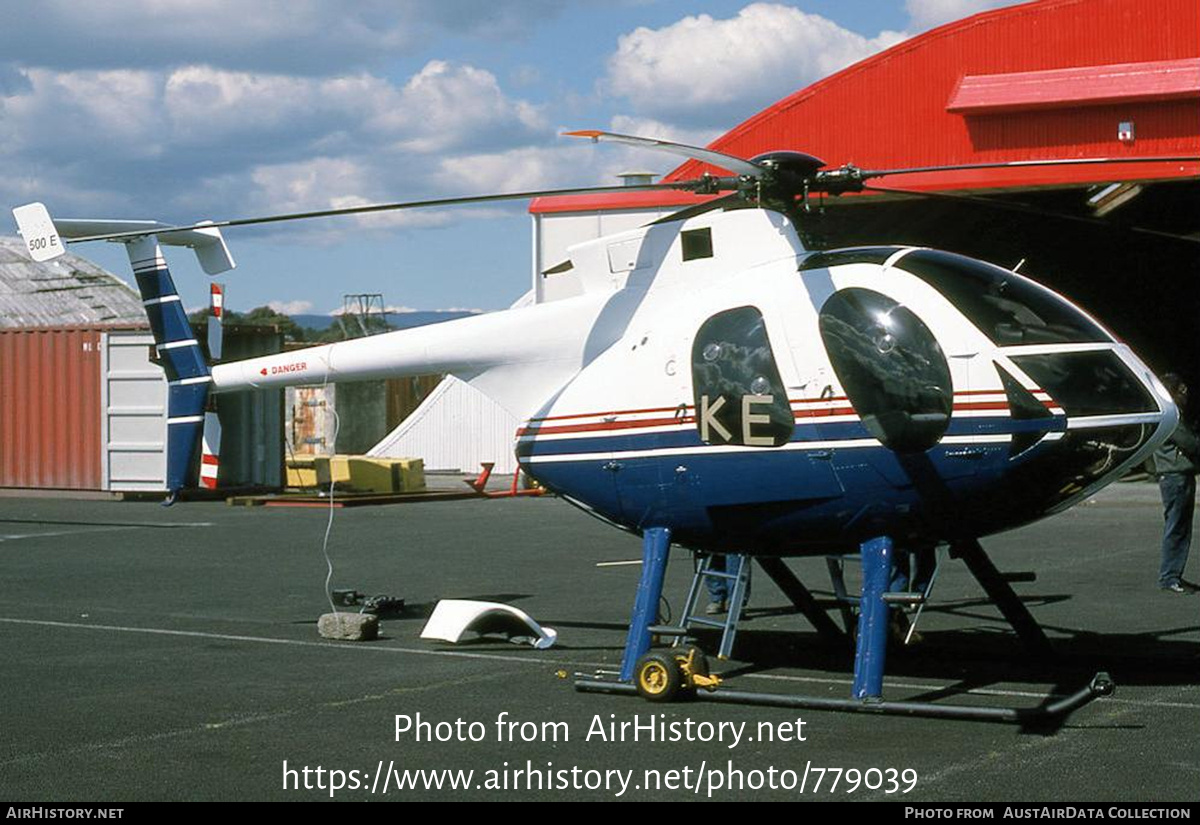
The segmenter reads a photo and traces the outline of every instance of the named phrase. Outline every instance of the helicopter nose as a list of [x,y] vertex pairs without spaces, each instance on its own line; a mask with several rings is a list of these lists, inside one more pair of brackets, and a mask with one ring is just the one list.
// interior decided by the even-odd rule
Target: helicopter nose
[[1163,412],[1164,402],[1170,404],[1169,397],[1156,397],[1156,380],[1149,370],[1132,356],[1127,347],[1107,346],[1080,350],[1062,348],[1026,349],[1010,354],[1010,360],[1039,385],[1065,412],[1073,428],[1085,428],[1116,424],[1147,423],[1157,421]]
[[[1074,350],[1061,347],[1010,354],[1009,360],[1041,387],[1038,393],[1052,399],[1045,404],[1055,411],[1051,416],[1035,416],[1031,411],[1025,419],[1027,432],[1014,437],[1010,471],[1004,475],[999,495],[1029,520],[1061,511],[1138,465],[1171,434],[1179,421],[1179,412],[1162,383],[1124,344],[1106,347]],[[1031,405],[1012,403],[1013,389],[1008,388],[1014,421],[1021,419],[1020,409]]]

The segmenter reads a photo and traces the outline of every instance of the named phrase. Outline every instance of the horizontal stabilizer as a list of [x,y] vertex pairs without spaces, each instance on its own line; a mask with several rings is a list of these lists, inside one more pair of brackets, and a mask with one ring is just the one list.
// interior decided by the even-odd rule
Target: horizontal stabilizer
[[[12,210],[20,232],[33,259],[40,262],[52,259],[64,253],[66,242],[84,241],[118,233],[139,233],[143,237],[155,235],[161,245],[184,246],[193,249],[202,268],[210,276],[235,268],[235,263],[219,229],[198,224],[187,229],[170,231],[171,225],[156,221],[143,220],[53,219],[42,203],[32,203]],[[128,242],[136,239],[137,235],[127,235],[117,240]]]
[[60,238],[59,233],[45,206],[41,203],[31,203],[12,210],[22,237],[33,260],[39,262],[45,262],[64,254],[66,248]]
[[147,235],[154,234],[162,245],[189,247],[193,249],[202,268],[210,276],[235,268],[235,264],[219,229],[202,227],[183,230],[155,232],[168,229],[170,225],[156,221],[136,220],[56,219],[54,223],[62,237],[72,240],[81,240],[95,236],[126,232],[145,231]]

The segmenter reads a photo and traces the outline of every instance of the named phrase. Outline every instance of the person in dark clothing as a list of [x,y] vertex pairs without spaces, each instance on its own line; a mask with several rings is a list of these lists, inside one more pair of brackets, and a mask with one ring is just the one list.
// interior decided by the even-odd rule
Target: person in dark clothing
[[[710,576],[705,579],[706,588],[709,594],[709,603],[704,611],[709,615],[726,614],[730,597],[733,591],[733,584],[730,580],[715,576]],[[728,570],[727,556],[713,553],[709,570],[720,572],[736,572],[736,565],[734,570]],[[743,602],[743,609],[750,596],[750,582],[747,576],[745,596]]]
[[1168,374],[1163,377],[1163,382],[1180,410],[1180,422],[1170,438],[1154,452],[1153,460],[1164,508],[1164,525],[1158,586],[1165,592],[1184,594],[1200,591],[1200,587],[1182,578],[1189,554],[1196,497],[1196,476],[1200,461],[1200,441],[1187,422],[1187,409],[1188,387],[1177,375]]

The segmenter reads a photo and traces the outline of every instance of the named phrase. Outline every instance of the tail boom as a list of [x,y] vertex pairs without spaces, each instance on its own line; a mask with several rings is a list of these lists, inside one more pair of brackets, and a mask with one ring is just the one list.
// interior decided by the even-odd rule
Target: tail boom
[[453,375],[476,386],[518,417],[530,414],[576,373],[587,356],[587,336],[603,303],[587,295],[580,298],[501,311],[347,341],[218,365],[212,369],[214,393],[442,373]]

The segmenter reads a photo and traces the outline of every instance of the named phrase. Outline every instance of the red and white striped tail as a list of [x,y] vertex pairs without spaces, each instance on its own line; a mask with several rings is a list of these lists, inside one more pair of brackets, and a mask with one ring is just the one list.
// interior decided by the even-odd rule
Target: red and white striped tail
[[216,412],[205,412],[204,422],[201,461],[199,473],[199,485],[206,489],[215,490],[218,485],[219,457],[221,438],[221,427],[219,418]]
[[207,327],[208,331],[208,339],[207,339],[209,354],[212,361],[219,361],[222,356],[222,334],[224,294],[224,285],[213,282],[210,286],[210,299],[211,313]]

